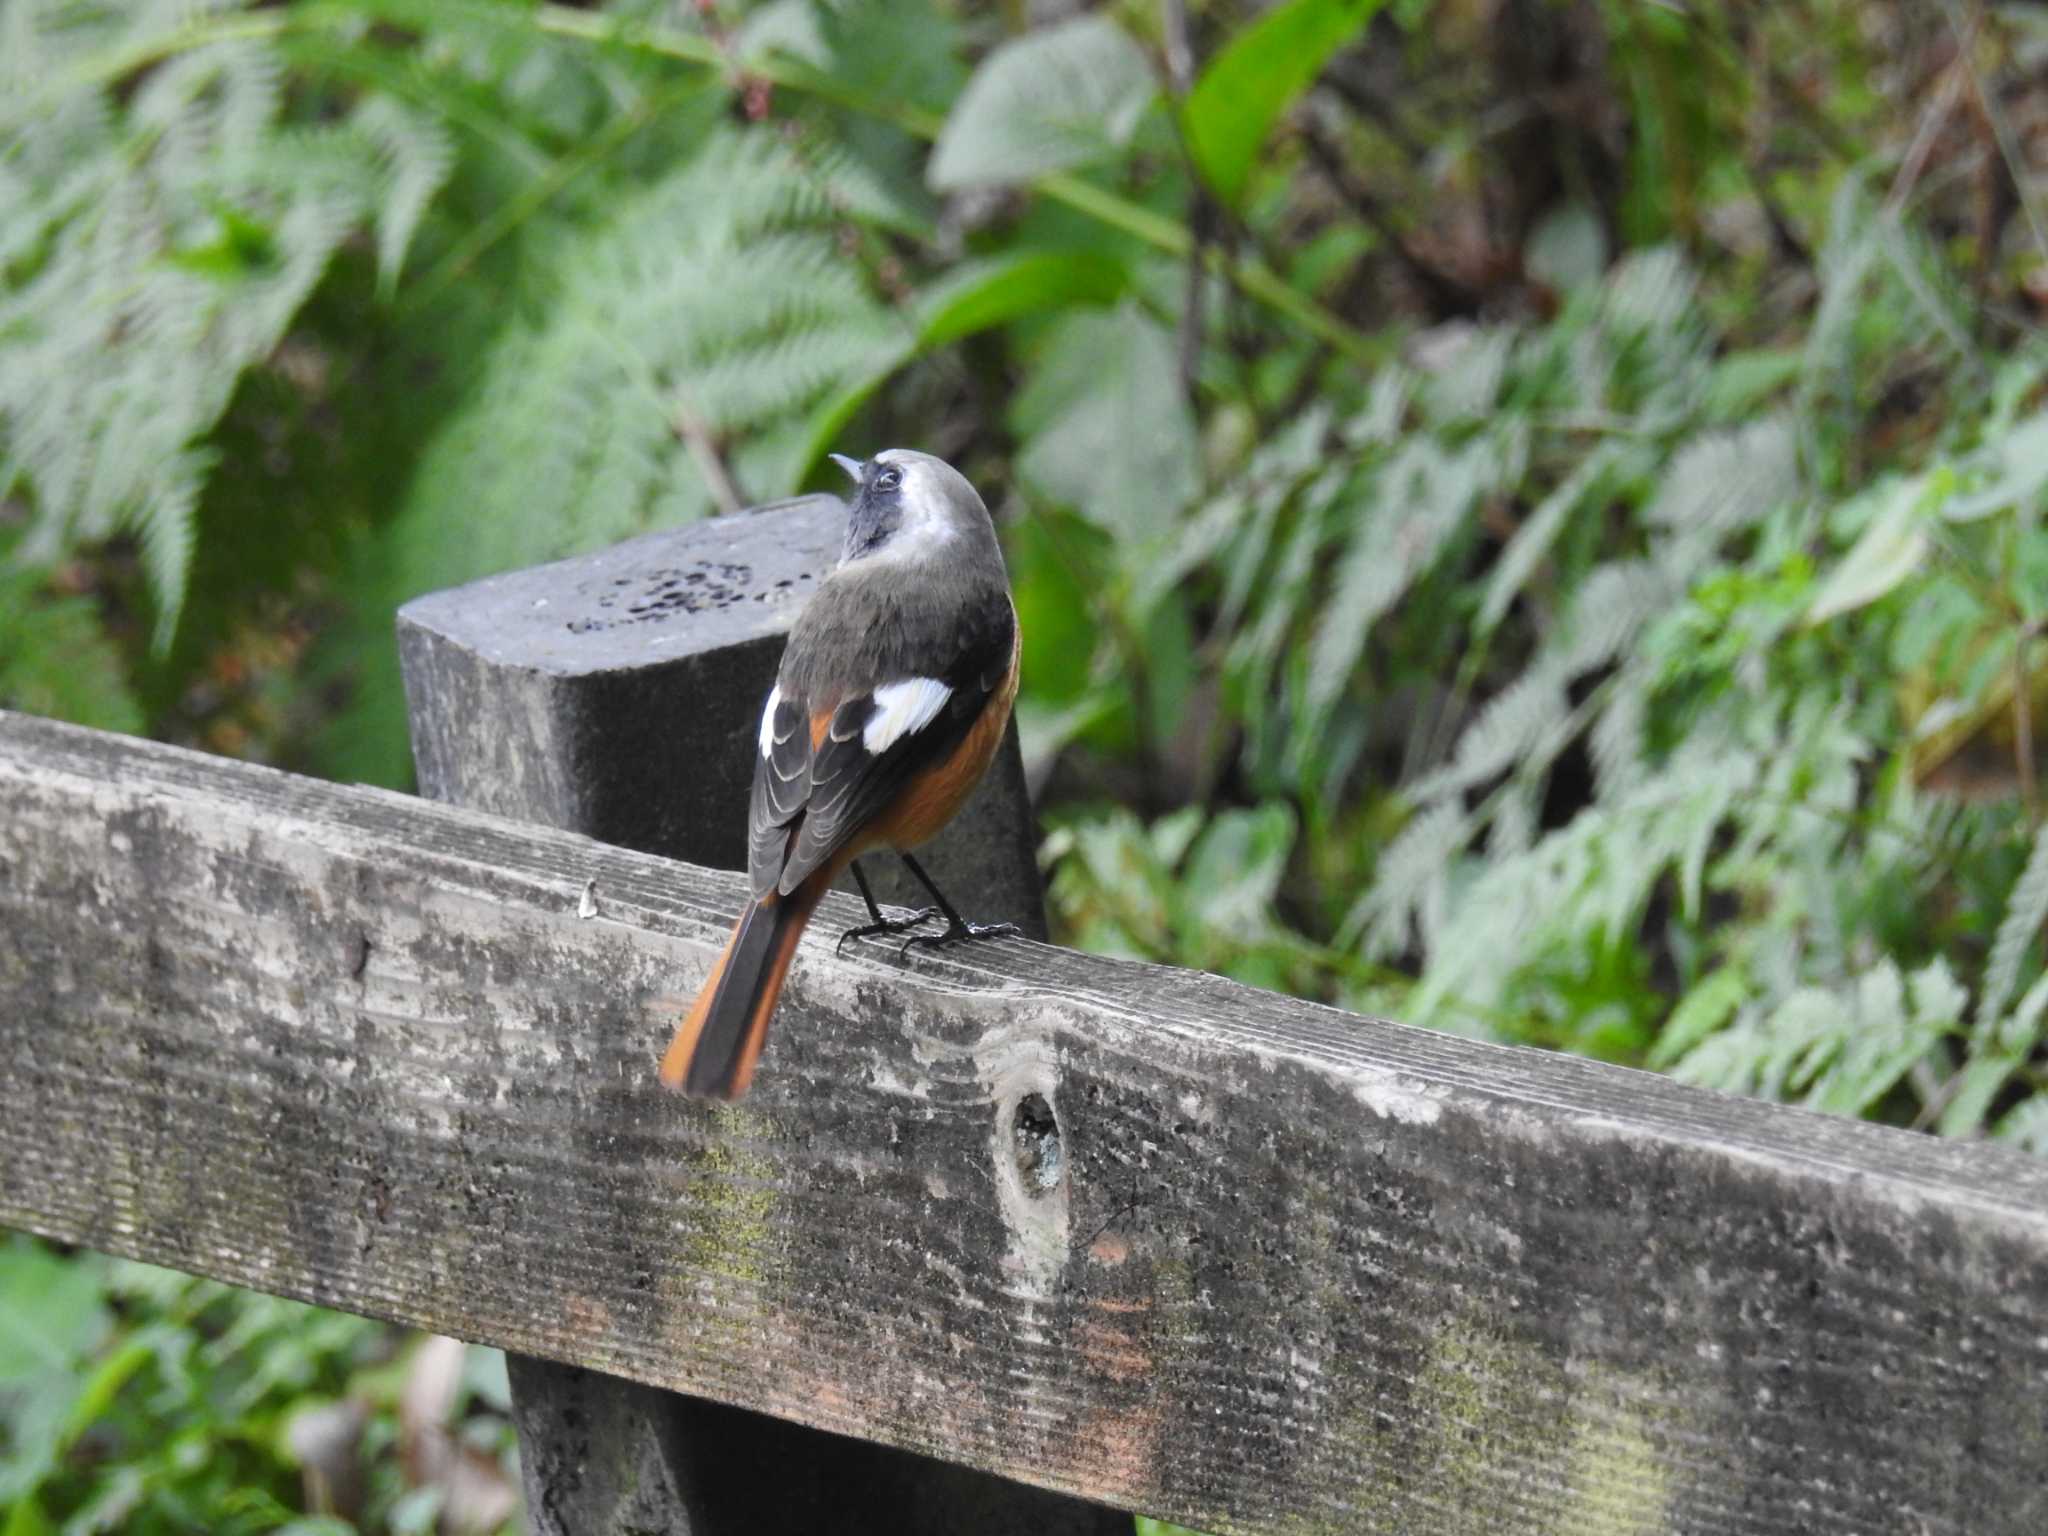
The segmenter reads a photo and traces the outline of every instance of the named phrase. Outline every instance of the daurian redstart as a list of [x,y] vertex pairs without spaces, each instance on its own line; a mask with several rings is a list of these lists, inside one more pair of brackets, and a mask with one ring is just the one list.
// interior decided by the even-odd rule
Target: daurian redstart
[[[660,1081],[693,1097],[739,1098],[749,1086],[797,940],[820,899],[850,865],[872,920],[843,937],[903,932],[935,914],[946,917],[946,931],[907,942],[940,944],[1016,930],[1010,925],[965,923],[909,852],[946,825],[981,778],[1003,737],[1017,686],[1019,631],[1002,555],[987,508],[969,482],[942,459],[894,448],[861,463],[833,455],[857,483],[841,558],[794,624],[760,723],[749,819],[752,898],[661,1062]],[[885,921],[854,858],[878,846],[895,849],[938,906],[908,918]]]

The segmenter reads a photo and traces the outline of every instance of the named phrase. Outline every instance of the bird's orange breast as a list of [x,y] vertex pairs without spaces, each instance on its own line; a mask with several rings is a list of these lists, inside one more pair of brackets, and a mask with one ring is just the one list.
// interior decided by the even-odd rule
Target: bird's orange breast
[[1001,742],[1010,717],[1019,678],[1019,645],[1015,641],[1005,679],[991,695],[982,713],[952,754],[911,779],[886,809],[869,826],[866,845],[905,849],[917,847],[935,835],[959,810],[987,770]]

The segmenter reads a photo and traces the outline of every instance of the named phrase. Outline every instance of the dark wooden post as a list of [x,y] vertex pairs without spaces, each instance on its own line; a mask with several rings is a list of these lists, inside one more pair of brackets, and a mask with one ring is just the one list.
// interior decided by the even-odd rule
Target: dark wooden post
[[[744,818],[759,714],[794,614],[836,560],[845,514],[839,498],[823,495],[786,502],[417,599],[399,614],[398,629],[421,793],[433,798],[580,832],[622,846],[715,867],[744,867]],[[1129,1516],[996,1477],[554,1363],[513,1356],[510,1371],[531,1522],[545,1536],[763,1532],[828,1524],[837,1531],[1087,1534],[1130,1531]],[[1042,937],[1044,922],[1024,780],[1013,732],[981,792],[931,849],[926,867],[980,919],[1013,921]],[[888,857],[868,861],[881,899],[909,903],[919,894]]]

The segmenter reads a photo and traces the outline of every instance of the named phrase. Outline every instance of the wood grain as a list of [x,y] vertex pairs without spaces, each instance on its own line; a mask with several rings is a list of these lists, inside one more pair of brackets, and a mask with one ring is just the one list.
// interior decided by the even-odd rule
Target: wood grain
[[[736,1108],[690,1104],[657,1091],[651,1072],[674,1005],[701,977],[739,890],[736,879],[396,795],[330,786],[136,741],[0,714],[0,1223],[646,1381],[1223,1531],[2037,1532],[2048,1528],[2048,1167],[2025,1157],[1690,1091],[1653,1076],[1372,1022],[1198,975],[1134,966],[1016,941],[904,964],[877,947],[830,953],[857,904],[833,900],[805,944],[754,1096]],[[599,915],[576,916],[590,878]]]

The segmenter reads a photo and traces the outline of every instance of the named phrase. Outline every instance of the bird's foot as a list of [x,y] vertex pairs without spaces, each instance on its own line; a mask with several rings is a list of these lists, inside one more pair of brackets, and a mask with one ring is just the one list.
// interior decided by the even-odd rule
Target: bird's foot
[[901,918],[882,919],[846,930],[839,938],[834,955],[843,954],[844,945],[850,941],[879,936],[891,936],[909,931],[924,922],[940,914],[936,907],[927,906]]
[[912,947],[925,946],[935,949],[949,947],[961,943],[1022,934],[1022,930],[1017,924],[1006,922],[987,924],[956,922],[943,932],[935,935],[918,935],[906,941],[899,951],[899,958],[907,954]]

